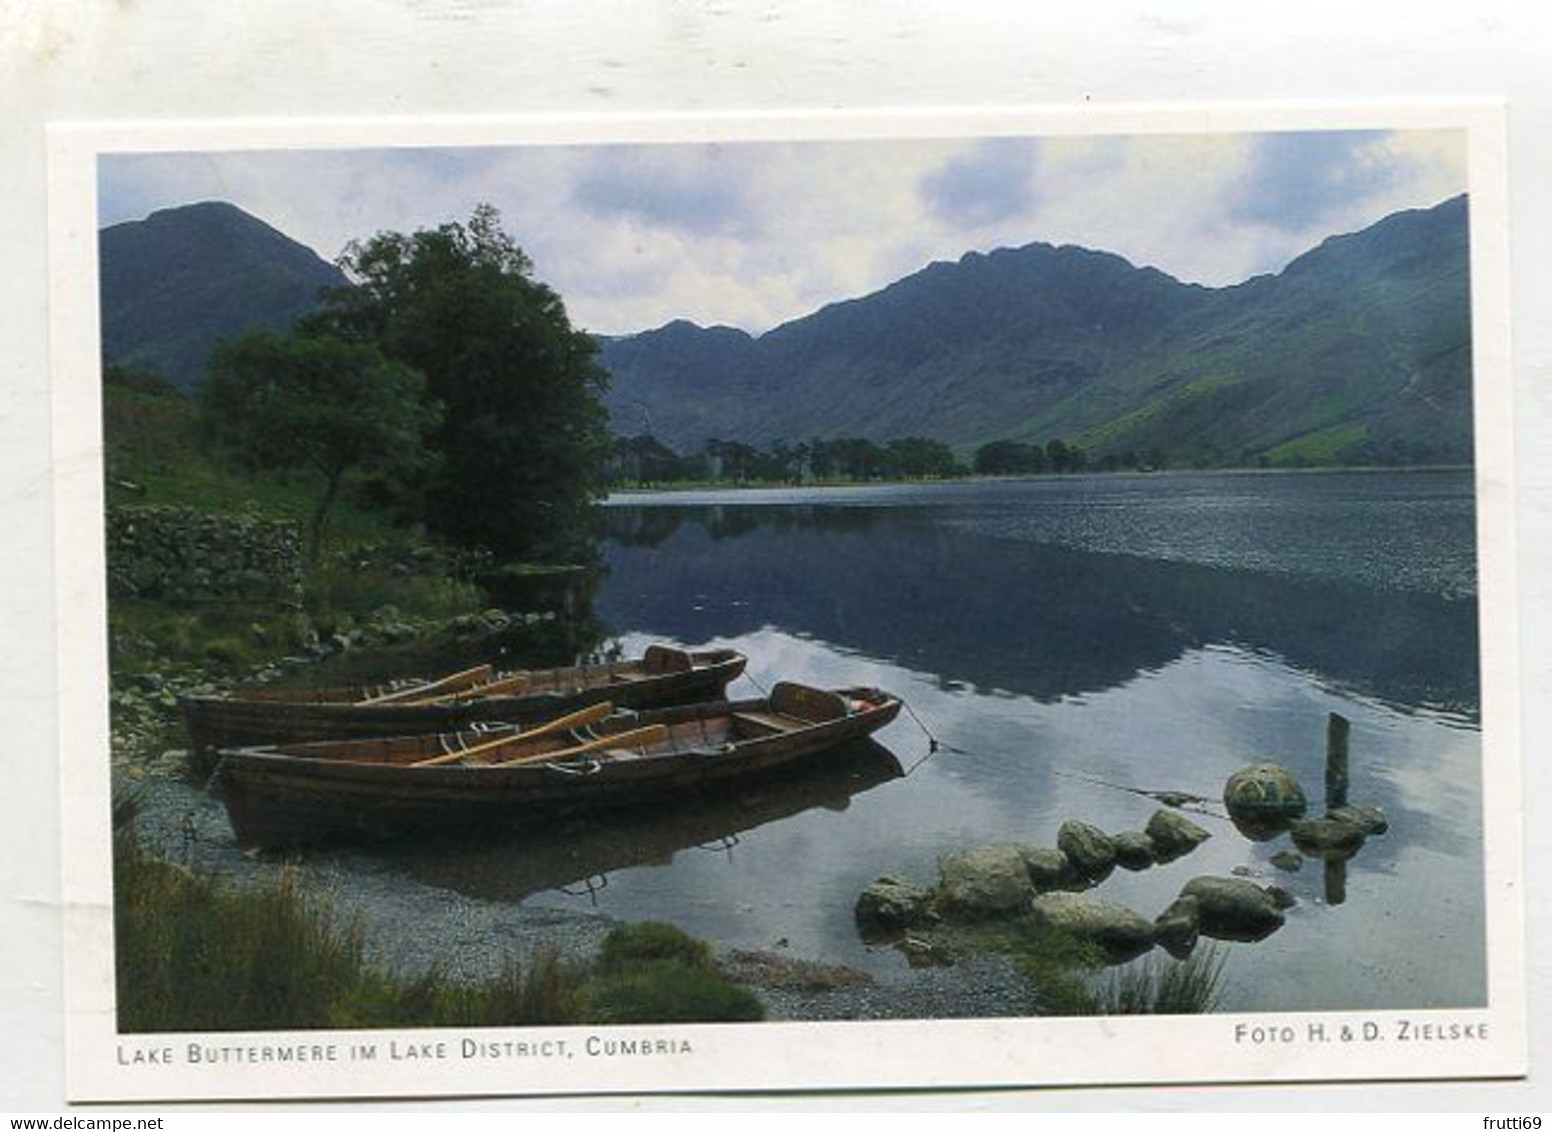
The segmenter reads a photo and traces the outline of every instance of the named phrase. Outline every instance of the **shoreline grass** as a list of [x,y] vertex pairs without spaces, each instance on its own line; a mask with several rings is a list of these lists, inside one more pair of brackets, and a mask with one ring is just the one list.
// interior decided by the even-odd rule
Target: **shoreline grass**
[[546,1026],[580,1024],[758,1021],[765,1009],[755,994],[726,980],[711,963],[709,946],[666,924],[627,924],[612,931],[597,962],[565,962],[548,950],[509,959],[499,973],[474,983],[460,982],[435,967],[417,974],[390,973],[370,963],[366,955],[364,922],[358,917],[346,920],[294,870],[284,867],[274,878],[248,886],[230,885],[145,853],[133,834],[134,799],[124,797],[114,807],[122,826],[114,839],[115,970],[119,1033],[396,1028]]

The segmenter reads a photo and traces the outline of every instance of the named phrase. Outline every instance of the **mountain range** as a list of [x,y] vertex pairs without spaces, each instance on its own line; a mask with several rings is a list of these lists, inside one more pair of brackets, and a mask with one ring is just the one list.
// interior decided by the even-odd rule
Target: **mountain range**
[[[613,382],[607,400],[619,435],[650,434],[683,452],[718,437],[757,445],[853,435],[881,441],[911,435],[932,436],[966,452],[992,439],[1077,442],[1095,456],[1159,452],[1173,464],[1463,463],[1471,461],[1471,346],[1466,197],[1395,214],[1359,232],[1331,237],[1275,273],[1219,289],[1190,284],[1103,251],[1038,243],[933,264],[872,294],[836,303],[758,335],[679,320],[640,334],[599,340]],[[210,203],[169,210],[101,233],[105,355],[158,367],[185,387],[195,382],[212,342],[256,325],[282,327],[312,307],[320,287],[342,285],[342,275],[307,249],[230,205]]]
[[1460,196],[1431,209],[1397,213],[1356,234],[1332,237],[1274,274],[1222,289],[1195,286],[1105,252],[1039,243],[937,263],[864,297],[834,304],[756,337],[725,327],[701,328],[683,321],[605,344],[603,356],[614,377],[610,400],[619,432],[640,432],[645,421],[669,444],[692,446],[710,437],[760,442],[854,435],[876,440],[922,434],[966,449],[993,439],[1076,441],[1093,454],[1158,451],[1201,463],[1466,462],[1471,458],[1471,371],[1466,199]]
[[346,275],[315,252],[235,206],[222,202],[205,202],[151,213],[148,218],[105,227],[99,234],[99,277],[103,355],[108,361],[154,371],[185,390],[201,380],[211,350],[219,342],[258,329],[285,331],[317,305],[320,289],[348,285]]

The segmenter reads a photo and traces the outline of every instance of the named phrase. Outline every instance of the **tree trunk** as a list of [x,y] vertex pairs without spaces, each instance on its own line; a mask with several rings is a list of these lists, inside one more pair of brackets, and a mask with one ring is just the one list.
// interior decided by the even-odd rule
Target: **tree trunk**
[[316,563],[320,555],[322,534],[325,519],[336,498],[339,485],[345,468],[336,468],[325,471],[326,485],[324,494],[311,517],[309,545],[309,562]]

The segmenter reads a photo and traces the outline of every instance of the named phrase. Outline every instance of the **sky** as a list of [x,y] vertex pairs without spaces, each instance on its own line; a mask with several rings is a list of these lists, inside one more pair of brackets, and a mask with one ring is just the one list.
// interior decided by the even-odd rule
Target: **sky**
[[1466,190],[1465,135],[1459,131],[1327,131],[1294,133],[903,140],[256,151],[103,155],[99,167],[99,220],[104,225],[141,218],[158,209],[207,200],[230,201],[333,261],[350,239],[465,220],[482,201],[499,208],[505,228],[532,259],[536,276],[560,292],[575,325],[598,334],[630,334],[680,318],[759,333],[836,301],[867,294],[932,262],[1029,243],[1075,244],[1116,253],[1189,282],[1221,287],[1274,271],[1331,235],[1358,230],[1397,210],[1431,206]]

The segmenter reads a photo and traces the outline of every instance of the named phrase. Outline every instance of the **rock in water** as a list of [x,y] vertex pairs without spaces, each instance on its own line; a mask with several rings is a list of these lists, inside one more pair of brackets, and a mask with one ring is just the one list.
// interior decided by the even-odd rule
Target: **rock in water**
[[939,862],[941,903],[945,911],[960,918],[973,919],[1007,914],[1024,910],[1035,895],[1035,889],[1021,846],[1013,843],[998,843],[948,855]]
[[1361,828],[1366,836],[1388,833],[1388,821],[1380,807],[1369,805],[1348,805],[1331,810],[1326,815],[1328,819],[1352,825]]
[[1057,840],[1058,848],[1068,857],[1079,874],[1091,880],[1100,880],[1109,874],[1116,862],[1116,850],[1111,838],[1102,831],[1086,823],[1070,820],[1060,827]]
[[1152,814],[1145,831],[1152,843],[1155,859],[1161,862],[1171,861],[1189,853],[1198,845],[1212,836],[1209,832],[1179,813],[1166,809],[1161,809]]
[[1193,951],[1199,936],[1199,904],[1195,896],[1179,896],[1155,921],[1155,935],[1158,942],[1175,959],[1184,959]]
[[1065,890],[1081,890],[1088,887],[1065,853],[1058,849],[1027,847],[1023,848],[1023,856],[1031,879],[1038,892]]
[[1298,903],[1297,899],[1292,893],[1278,885],[1267,885],[1264,890],[1278,908],[1284,910],[1294,907]]
[[1121,962],[1151,950],[1155,940],[1155,925],[1130,909],[1111,901],[1077,893],[1048,893],[1035,897],[1030,914],[1037,923],[1062,931],[1078,939],[1098,945],[1112,961]]
[[1193,897],[1197,900],[1201,933],[1217,939],[1241,941],[1261,940],[1283,925],[1285,918],[1273,897],[1261,887],[1247,880],[1205,876],[1193,879],[1183,889],[1181,895]]
[[1299,820],[1292,824],[1290,831],[1294,843],[1306,853],[1327,860],[1344,860],[1354,855],[1363,845],[1367,836],[1364,826],[1328,817],[1324,818]]
[[1152,838],[1140,831],[1126,831],[1112,836],[1111,840],[1114,847],[1117,863],[1128,870],[1136,871],[1149,868],[1154,862],[1154,846]]
[[1243,768],[1229,777],[1224,787],[1224,802],[1236,827],[1254,840],[1265,840],[1287,828],[1290,823],[1303,816],[1307,808],[1307,799],[1301,785],[1288,769],[1276,763],[1262,763]]
[[924,887],[893,877],[883,877],[869,885],[860,895],[855,907],[855,917],[860,931],[864,936],[897,934],[908,928],[929,922],[936,917],[932,909],[932,893]]
[[1298,872],[1302,867],[1305,858],[1299,852],[1291,850],[1281,850],[1271,856],[1270,860],[1273,865],[1279,869],[1288,872]]

